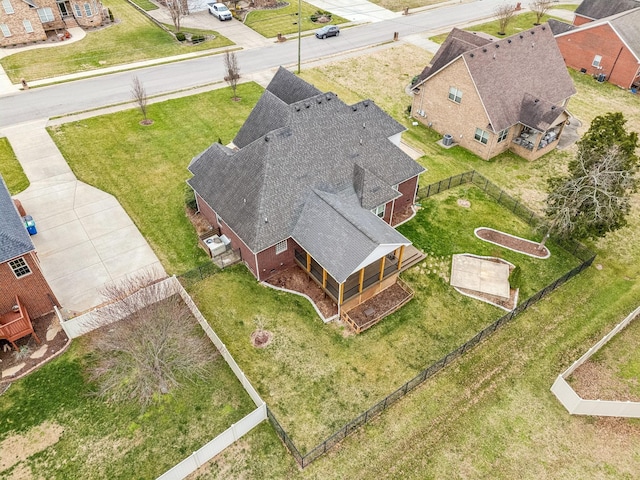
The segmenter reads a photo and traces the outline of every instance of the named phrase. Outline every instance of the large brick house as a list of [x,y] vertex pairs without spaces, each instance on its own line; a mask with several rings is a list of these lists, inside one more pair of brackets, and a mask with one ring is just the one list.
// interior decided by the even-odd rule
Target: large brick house
[[332,93],[323,93],[285,69],[280,68],[235,138],[231,149],[216,142],[192,160],[188,168],[193,176],[188,182],[195,192],[199,210],[241,253],[244,263],[258,280],[264,280],[279,271],[298,264],[343,308],[357,304],[395,282],[403,261],[404,249],[412,243],[391,226],[412,207],[416,194],[419,174],[425,170],[399,148],[401,135],[405,128],[368,100],[348,106]]
[[573,26],[559,22],[554,22],[551,26],[556,36],[557,43],[567,66],[607,81],[626,89],[640,87],[640,2],[630,1],[638,6],[631,10],[627,10],[599,19]]
[[486,160],[508,150],[526,159],[534,160],[555,148],[569,117],[566,107],[569,99],[576,92],[550,28],[544,24],[504,39],[482,36],[454,28],[431,61],[413,85],[412,117],[443,135],[449,135],[448,140],[456,143]]
[[58,306],[58,302],[41,271],[35,248],[3,180],[0,175],[0,314],[10,311],[15,302],[15,296],[19,297],[20,301],[26,308],[30,317],[37,318],[52,311],[54,304]]
[[48,32],[63,32],[68,28],[80,26],[85,28],[99,26],[105,18],[105,10],[100,0],[0,0],[0,46],[8,46],[26,44],[46,40]]
[[640,0],[583,0],[576,9],[573,24],[577,26],[597,20],[640,7]]

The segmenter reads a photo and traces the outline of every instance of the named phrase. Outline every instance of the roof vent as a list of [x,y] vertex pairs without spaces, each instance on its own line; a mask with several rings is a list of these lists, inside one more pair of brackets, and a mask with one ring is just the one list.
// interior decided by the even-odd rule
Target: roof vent
[[322,97],[318,97],[317,99],[317,103],[320,104],[322,103]]
[[485,48],[484,47],[482,51],[485,53],[487,52],[487,49]]
[[470,57],[474,58],[472,57],[474,57],[474,53],[470,53]]
[[495,47],[496,49],[500,47],[500,45],[499,44],[495,44]]
[[264,222],[267,223],[268,223],[268,218],[266,217],[264,217]]
[[326,96],[326,100],[328,101],[332,100],[330,99],[332,98],[330,93],[327,93]]
[[546,26],[542,26],[542,29],[543,31],[546,30]]
[[364,144],[363,143],[363,139],[361,137],[359,141],[360,145]]
[[509,44],[513,42],[511,41],[513,40],[509,39],[507,41]]
[[269,138],[266,134],[264,138],[265,142],[268,142],[269,140]]
[[363,103],[364,106],[367,107],[369,106],[369,100],[365,100]]
[[525,37],[521,34],[520,36],[519,34],[519,38],[522,39]]
[[309,102],[305,102],[305,108],[310,108],[310,104]]
[[538,103],[539,101],[539,99],[535,99],[534,102],[534,103]]
[[532,35],[536,34],[535,33],[535,30],[531,30],[530,33]]
[[352,105],[352,109],[353,111],[357,111],[357,105]]
[[300,111],[300,106],[298,105],[296,105],[295,108],[296,111]]
[[556,108],[556,107],[554,104],[551,108],[551,110],[555,110]]

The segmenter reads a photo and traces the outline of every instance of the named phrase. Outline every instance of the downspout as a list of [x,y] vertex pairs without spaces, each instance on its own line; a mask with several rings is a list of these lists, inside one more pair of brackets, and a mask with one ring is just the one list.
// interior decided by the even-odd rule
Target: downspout
[[612,75],[618,60],[622,52],[624,47],[621,47],[615,60],[609,74],[609,79],[611,79]]

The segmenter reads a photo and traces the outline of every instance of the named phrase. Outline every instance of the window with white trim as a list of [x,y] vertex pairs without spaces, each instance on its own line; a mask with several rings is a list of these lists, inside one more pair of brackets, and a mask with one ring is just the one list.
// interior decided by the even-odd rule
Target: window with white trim
[[8,25],[4,24],[0,24],[0,31],[2,31],[3,36],[6,37],[10,37],[11,35],[10,29],[9,29]]
[[40,20],[43,23],[51,22],[55,20],[54,19],[53,10],[49,7],[38,8],[37,10]]
[[16,278],[19,278],[27,275],[31,273],[30,269],[23,257],[21,257],[14,260],[8,262]]
[[23,25],[26,33],[33,33],[34,31],[34,30],[30,21],[31,20],[25,19],[23,21]]
[[75,16],[78,18],[82,17],[82,10],[79,4],[74,4]]
[[386,205],[383,204],[371,210],[371,211],[379,217],[382,218],[384,218],[385,210]]
[[509,132],[509,128],[508,128],[499,132],[498,136],[497,143],[499,143],[503,141],[507,138]]
[[5,12],[7,14],[12,14],[14,13],[14,9],[10,1],[11,0],[2,0],[2,4]]
[[600,67],[601,63],[602,57],[601,55],[595,55],[594,60],[593,58],[592,66],[596,67]]
[[486,145],[488,142],[489,137],[489,133],[479,128],[477,128],[475,132],[474,139],[479,142]]
[[456,103],[461,103],[462,93],[462,91],[452,86],[451,88],[450,86],[448,98]]
[[85,13],[87,17],[93,16],[92,15],[91,5],[89,3],[85,3],[84,6]]
[[285,240],[278,242],[275,247],[276,254],[278,254],[282,253],[286,251],[288,247],[288,242],[286,238]]

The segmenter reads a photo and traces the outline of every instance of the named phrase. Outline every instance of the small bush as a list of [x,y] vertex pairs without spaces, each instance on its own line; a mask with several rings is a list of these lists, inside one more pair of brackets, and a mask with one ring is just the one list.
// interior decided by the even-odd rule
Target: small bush
[[191,37],[191,41],[193,44],[197,44],[203,42],[205,39],[204,35],[198,34],[193,34]]
[[197,204],[194,191],[189,185],[185,185],[185,193],[184,195],[185,205],[189,208],[193,210],[197,210]]
[[111,22],[114,22],[114,17],[112,12],[109,8],[108,11],[108,15]]
[[332,19],[332,15],[330,12],[318,10],[313,14],[310,17],[311,21],[315,23],[329,23]]
[[184,33],[182,32],[176,32],[175,35],[176,39],[181,42],[185,41],[186,37]]
[[521,288],[522,284],[522,271],[520,267],[516,266],[511,272],[509,276],[509,281],[511,288],[517,289]]

